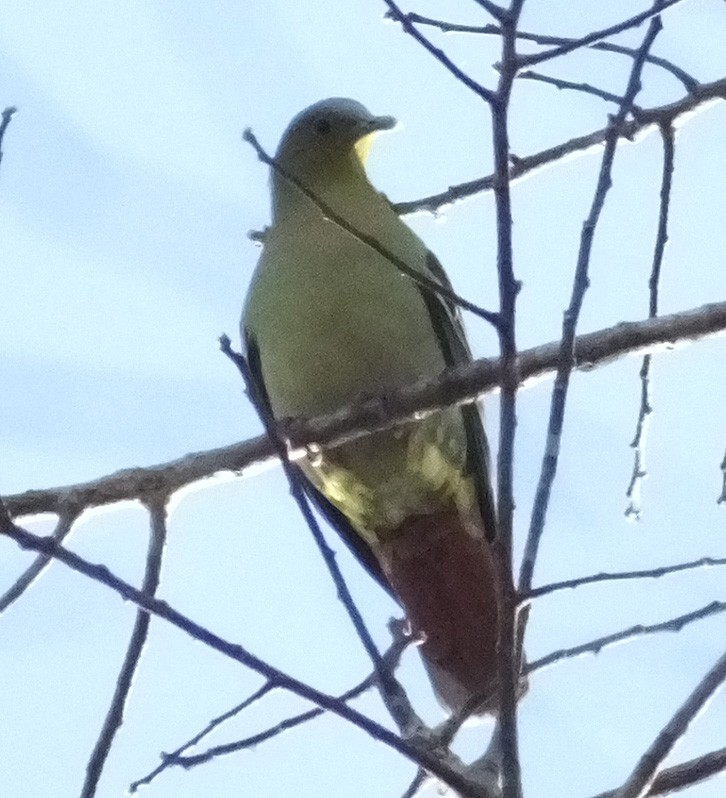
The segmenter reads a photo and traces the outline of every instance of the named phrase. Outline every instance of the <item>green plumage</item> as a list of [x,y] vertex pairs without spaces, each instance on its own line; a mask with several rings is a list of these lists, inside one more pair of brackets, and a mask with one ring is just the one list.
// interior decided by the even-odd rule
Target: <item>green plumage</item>
[[[477,406],[445,409],[428,417],[336,447],[325,446],[300,463],[307,492],[361,562],[404,608],[435,691],[444,706],[456,711],[476,697],[478,713],[492,708],[496,691],[496,652],[498,605],[495,570],[489,543],[496,530],[488,477],[486,438]],[[249,292],[241,326],[259,401],[266,402],[276,418],[316,416],[354,403],[358,397],[392,391],[423,378],[435,378],[444,368],[471,360],[458,313],[449,301],[403,274],[388,259],[328,219],[315,203],[281,174],[273,171],[273,219]],[[295,118],[283,137],[275,161],[357,231],[371,237],[412,269],[444,287],[449,284],[439,263],[366,178],[363,161],[374,131],[391,127],[392,119],[371,116],[358,102],[336,99],[316,104]]]
[[[388,260],[328,220],[312,202],[278,175],[273,179],[274,219],[252,282],[243,317],[243,336],[256,346],[261,380],[276,417],[308,417],[334,410],[366,394],[381,393],[439,373],[447,366],[470,359],[458,318],[446,302],[401,273]],[[466,515],[488,503],[488,489],[474,482],[470,445],[474,436],[482,446],[485,438],[470,426],[481,426],[476,410],[449,409],[424,421],[362,439],[325,453],[301,466],[310,480],[348,519],[355,530],[372,547],[410,515],[431,513],[450,503]],[[294,120],[278,151],[278,161],[358,230],[373,236],[413,268],[440,282],[446,277],[433,256],[368,181],[354,144],[366,131],[350,129],[348,136],[320,135]],[[480,447],[476,457],[480,462],[485,454]]]

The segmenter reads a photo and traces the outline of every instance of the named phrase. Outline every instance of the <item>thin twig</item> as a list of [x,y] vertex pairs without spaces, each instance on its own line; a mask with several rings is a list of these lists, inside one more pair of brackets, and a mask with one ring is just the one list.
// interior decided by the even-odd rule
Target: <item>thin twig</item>
[[[560,90],[574,90],[582,93],[586,93],[617,105],[623,105],[623,97],[619,96],[588,83],[578,83],[553,77],[529,70],[524,70],[517,75],[518,79],[524,79],[536,81],[548,84],[553,86]],[[639,110],[635,105],[633,110]]]
[[685,735],[690,725],[706,704],[723,686],[726,681],[726,653],[724,653],[706,675],[661,731],[648,749],[640,759],[631,774],[616,794],[616,798],[644,798],[655,779],[662,764],[675,746]]
[[426,768],[434,776],[461,794],[462,798],[482,798],[481,788],[469,779],[457,757],[440,751],[433,753],[415,740],[401,738],[380,724],[349,706],[280,670],[252,653],[241,645],[227,641],[170,606],[167,602],[148,596],[111,572],[106,566],[94,564],[59,545],[50,538],[34,535],[13,524],[4,504],[0,500],[0,533],[15,541],[22,548],[51,556],[78,573],[108,587],[150,614],[165,620],[208,647],[241,664],[282,688],[348,721],[374,739],[385,744],[416,764]]
[[[651,798],[658,796],[664,796],[702,782],[718,774],[723,774],[726,770],[726,748],[723,748],[663,770],[658,774],[645,795]],[[617,790],[611,790],[592,797],[594,798],[616,798]]]
[[[50,556],[38,555],[31,564],[5,592],[0,598],[0,614],[24,594],[37,580],[47,568],[52,560]],[[52,537],[57,543],[62,543],[71,531],[79,513],[79,507],[69,506],[60,513]]]
[[[80,796],[82,798],[93,798],[96,794],[100,779],[114,740],[123,723],[124,712],[131,688],[148,636],[150,621],[150,614],[139,607],[121,669],[118,676],[112,700],[102,727],[86,768],[86,775]],[[167,494],[162,494],[153,502],[148,502],[147,507],[150,514],[150,533],[142,591],[143,595],[153,598],[158,590],[164,550],[167,536],[166,513]]]
[[475,2],[487,11],[492,16],[496,19],[501,21],[505,19],[507,12],[505,9],[489,0],[475,0]]
[[722,504],[726,503],[726,452],[720,466],[720,470],[722,471],[722,488],[721,493],[717,500],[717,504]]
[[376,238],[356,228],[343,217],[338,214],[331,206],[306,186],[284,167],[266,153],[251,130],[247,129],[243,134],[243,139],[253,147],[260,161],[264,163],[303,193],[321,212],[325,218],[382,256],[403,274],[428,290],[447,299],[490,323],[496,328],[498,324],[498,315],[467,300],[433,279],[413,268],[387,248]]
[[653,410],[651,402],[650,385],[651,354],[645,354],[639,371],[640,387],[640,404],[635,433],[630,445],[633,450],[633,466],[626,493],[628,505],[625,511],[625,517],[638,522],[641,518],[641,495],[643,482],[647,476],[647,472],[645,468],[645,445],[649,418]]
[[429,777],[425,770],[419,768],[413,779],[401,797],[402,798],[415,798],[419,792],[426,784],[429,779]]
[[726,565],[726,557],[703,557],[697,560],[649,569],[636,570],[621,572],[604,572],[548,584],[530,590],[527,594],[520,597],[521,602],[527,602],[560,591],[597,583],[635,579],[652,578],[658,579],[664,576],[690,570],[721,566]]
[[[623,102],[617,114],[611,121],[612,129],[606,141],[596,187],[590,211],[583,225],[569,306],[563,317],[560,359],[552,393],[546,443],[520,572],[519,591],[525,593],[530,590],[537,556],[544,529],[552,488],[557,470],[570,377],[576,360],[574,345],[577,325],[585,294],[589,285],[589,264],[596,229],[612,180],[611,174],[618,141],[617,129],[623,124],[627,113],[641,87],[640,80],[645,56],[662,27],[660,17],[655,17],[650,23],[640,49],[640,57],[634,60]],[[521,647],[528,617],[528,607],[521,611],[518,641]]]
[[[726,100],[726,76],[713,82],[699,85],[696,89],[673,103],[647,109],[641,109],[636,119],[628,120],[617,132],[618,137],[631,141],[662,125],[671,124],[680,118],[700,108],[705,108],[713,100]],[[514,183],[535,171],[578,153],[597,150],[612,133],[612,125],[608,126],[585,135],[578,136],[532,155],[513,159],[510,171],[510,181]],[[447,190],[418,199],[394,204],[394,208],[401,216],[423,211],[433,213],[448,205],[475,195],[493,190],[495,183],[495,175],[488,176],[452,186]]]
[[[241,740],[212,747],[198,755],[182,756],[171,754],[164,757],[165,766],[181,766],[187,769],[203,764],[221,756],[252,748],[282,733],[321,716],[326,711],[318,707],[287,718],[271,727]],[[403,651],[412,639],[401,634],[394,639],[387,652],[383,655],[384,665],[390,672],[395,671]],[[374,672],[357,685],[337,697],[340,702],[347,702],[359,696],[377,685],[377,676]]]
[[[668,222],[674,167],[675,132],[671,124],[661,127],[661,132],[663,147],[663,160],[660,195],[659,215],[649,284],[649,318],[655,318],[658,314],[659,284],[666,244],[668,240]],[[626,493],[629,503],[625,513],[626,517],[641,520],[641,504],[640,499],[642,482],[648,474],[645,468],[645,444],[649,418],[653,411],[651,400],[650,381],[651,355],[645,354],[639,374],[641,385],[641,398],[635,434],[630,446],[634,449],[634,462],[630,481]]]
[[[485,34],[500,36],[502,31],[499,25],[489,23],[483,26],[477,25],[460,24],[439,19],[435,19],[415,12],[407,12],[402,15],[406,20],[414,24],[437,28],[444,33],[462,33]],[[385,14],[385,18],[394,18],[390,11]]]
[[0,116],[0,163],[2,160],[3,154],[2,147],[4,136],[7,129],[13,116],[17,112],[17,108],[13,106],[10,106],[5,108]]
[[622,642],[664,632],[679,632],[687,625],[710,617],[726,611],[726,602],[714,601],[699,609],[670,619],[666,621],[648,625],[639,624],[618,632],[607,635],[577,646],[558,650],[527,664],[526,673],[529,674],[560,663],[565,660],[579,657],[586,654],[599,654],[603,649]]
[[148,785],[159,775],[177,760],[185,751],[194,746],[221,724],[234,717],[261,699],[275,688],[273,682],[267,681],[257,690],[240,703],[234,707],[210,721],[207,726],[172,752],[163,754],[161,763],[145,776],[131,783],[129,787],[129,794],[137,792],[139,787]]
[[[460,33],[490,35],[501,36],[501,29],[498,25],[492,24],[480,26],[455,23],[429,17],[413,12],[409,12],[405,15],[411,23],[435,27],[445,33]],[[688,92],[694,92],[699,85],[699,81],[677,65],[666,59],[649,53],[646,62],[660,67],[669,72],[681,82]],[[539,45],[548,46],[557,46],[570,44],[580,40],[574,38],[531,33],[517,30],[516,36],[518,40],[532,42]],[[634,59],[637,55],[637,49],[609,42],[600,41],[586,46],[590,49],[624,55]]]
[[387,16],[399,22],[405,32],[411,36],[438,61],[461,83],[490,105],[495,102],[496,94],[473,79],[462,70],[439,48],[432,44],[430,40],[419,31],[406,15],[393,0],[383,0],[389,9]]
[[[669,60],[649,53],[646,57],[646,63],[658,66],[670,73],[681,82],[687,92],[691,93],[697,90],[700,84],[698,80],[692,76],[687,72]],[[590,49],[619,54],[632,58],[636,58],[638,52],[637,48],[632,48],[609,42],[600,41],[588,46]]]
[[601,40],[638,26],[643,22],[658,15],[664,10],[682,1],[680,0],[656,0],[651,8],[618,23],[601,30],[592,32],[584,36],[540,53],[520,55],[518,62],[520,68],[533,66],[593,44]]
[[[67,501],[72,501],[84,508],[106,505],[127,500],[140,499],[162,488],[174,492],[199,481],[223,474],[243,475],[256,468],[273,465],[277,460],[271,441],[264,435],[230,446],[189,454],[172,461],[152,466],[121,470],[88,482],[53,488],[30,490],[4,498],[13,516],[61,512]],[[483,358],[461,367],[444,371],[437,379],[423,381],[383,396],[372,397],[327,415],[298,422],[291,437],[296,447],[290,457],[302,456],[309,444],[336,445],[434,413],[447,406],[472,402],[496,390],[501,379],[499,359]],[[587,371],[606,365],[625,355],[635,355],[647,351],[667,351],[691,341],[726,332],[726,301],[648,320],[627,322],[576,337],[575,346],[575,368]],[[524,388],[554,373],[558,363],[560,344],[559,340],[519,352],[517,368]]]
[[340,569],[337,564],[334,551],[328,544],[313,513],[301,481],[302,477],[290,462],[287,445],[280,433],[266,398],[262,395],[251,374],[246,359],[240,354],[233,351],[228,337],[224,336],[220,339],[220,349],[236,365],[243,379],[247,394],[261,421],[277,453],[288,481],[291,494],[309,529],[333,581],[339,599],[343,605],[377,673],[382,697],[392,717],[405,737],[420,733],[425,727],[414,711],[402,687],[390,670],[386,668],[380,653],[350,592]]
[[[210,721],[206,727],[173,751],[162,755],[162,762],[147,775],[131,784],[129,788],[130,793],[136,792],[139,787],[149,785],[161,772],[174,765],[190,766],[198,763],[182,757],[185,751],[195,746],[212,731],[229,719],[236,716],[274,689],[275,685],[269,681],[238,705]],[[318,707],[286,719],[275,725],[253,736],[222,747],[228,750],[209,749],[198,762],[207,761],[218,755],[253,747],[286,731],[324,714],[324,710]],[[393,635],[392,643],[383,656],[384,664],[392,673],[397,667],[402,654],[413,638],[404,634],[400,622],[392,622],[389,626]],[[376,676],[374,672],[357,685],[339,696],[339,700],[347,702],[357,697],[376,685]]]

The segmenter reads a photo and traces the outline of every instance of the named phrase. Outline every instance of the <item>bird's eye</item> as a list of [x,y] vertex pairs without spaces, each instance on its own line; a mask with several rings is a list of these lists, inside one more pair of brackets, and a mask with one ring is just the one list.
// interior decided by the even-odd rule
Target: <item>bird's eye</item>
[[315,124],[315,129],[318,134],[322,135],[326,135],[330,133],[332,128],[330,121],[326,119],[319,119]]

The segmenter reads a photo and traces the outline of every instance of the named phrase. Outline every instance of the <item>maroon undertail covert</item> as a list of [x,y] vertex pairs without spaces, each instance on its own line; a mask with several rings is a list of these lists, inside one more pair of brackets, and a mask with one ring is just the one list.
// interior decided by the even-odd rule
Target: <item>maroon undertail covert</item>
[[491,707],[497,680],[497,595],[495,571],[489,544],[479,530],[468,531],[467,524],[456,511],[416,516],[405,520],[381,548],[381,566],[405,610],[414,634],[421,634],[426,638],[419,649],[439,700],[451,711],[457,711],[477,694],[486,697],[476,712],[480,715]]

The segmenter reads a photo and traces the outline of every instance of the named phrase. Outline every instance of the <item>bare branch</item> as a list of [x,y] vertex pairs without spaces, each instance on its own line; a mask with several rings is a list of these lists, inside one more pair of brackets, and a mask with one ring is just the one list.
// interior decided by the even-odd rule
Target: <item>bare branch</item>
[[[482,26],[459,24],[424,16],[414,12],[410,12],[405,15],[412,23],[436,27],[444,33],[461,33],[491,35],[501,35],[501,29],[498,25],[490,24]],[[694,92],[699,85],[699,81],[677,65],[666,59],[649,53],[645,59],[647,63],[658,66],[669,72],[681,82],[688,92]],[[532,33],[517,30],[517,39],[523,41],[530,41],[536,44],[547,46],[557,46],[570,44],[580,40],[572,38]],[[586,46],[590,49],[618,54],[633,58],[637,57],[637,49],[609,42],[600,41]]]
[[[121,670],[117,679],[114,694],[100,733],[86,768],[86,776],[80,796],[84,798],[92,798],[96,795],[98,784],[115,737],[123,723],[124,712],[136,671],[147,640],[150,622],[150,614],[139,607]],[[147,504],[150,515],[150,535],[142,591],[145,596],[154,597],[159,586],[163,555],[167,537],[166,512],[167,494],[161,494],[156,500]]]
[[309,528],[334,584],[339,598],[351,621],[361,642],[372,662],[378,677],[382,697],[392,717],[405,737],[420,733],[425,727],[414,711],[401,685],[390,670],[385,667],[382,657],[349,590],[341,571],[337,564],[335,552],[329,546],[313,513],[301,482],[302,476],[291,464],[286,443],[282,437],[266,397],[261,393],[250,371],[246,359],[240,354],[232,351],[230,339],[224,336],[220,339],[220,348],[237,367],[243,379],[247,394],[260,419],[281,463],[289,484],[291,494]]
[[[401,16],[410,23],[432,27],[434,27],[445,33],[463,33],[486,34],[501,36],[502,30],[500,26],[493,24],[487,24],[483,26],[462,24],[455,23],[444,20],[436,19],[422,15],[416,12],[407,12]],[[385,16],[393,18],[389,11]],[[518,39],[523,34],[517,33]]]
[[[644,135],[658,127],[671,124],[700,108],[704,108],[713,100],[726,100],[726,77],[713,82],[699,85],[691,92],[673,103],[639,111],[637,118],[627,121],[616,133],[621,139],[634,140],[639,134]],[[577,153],[589,151],[604,143],[613,130],[609,126],[577,137],[529,156],[513,159],[510,171],[510,182],[516,182],[535,171]],[[475,195],[493,190],[495,182],[494,174],[485,177],[452,186],[445,191],[415,200],[393,204],[396,211],[402,215],[423,211],[434,212],[445,206]]]
[[638,624],[626,629],[571,648],[560,649],[527,664],[526,670],[528,674],[559,663],[565,660],[574,658],[587,654],[599,654],[603,649],[622,642],[643,637],[647,635],[665,632],[678,632],[687,625],[726,611],[726,602],[715,601],[695,611],[678,616],[663,622],[649,625]]
[[642,798],[648,794],[662,764],[678,742],[686,733],[691,723],[702,710],[706,704],[723,686],[726,681],[726,653],[724,653],[714,665],[658,735],[645,754],[641,757],[633,771],[621,788],[616,793],[616,798]]
[[13,106],[10,106],[5,108],[0,116],[0,164],[3,156],[2,146],[5,133],[13,116],[17,112],[17,108]]
[[474,80],[456,65],[441,49],[437,47],[415,27],[409,16],[405,14],[393,0],[383,0],[389,9],[387,16],[399,22],[406,33],[411,36],[430,53],[461,83],[490,105],[495,101],[495,93]]
[[645,444],[649,418],[653,411],[650,393],[650,377],[651,355],[645,354],[639,373],[641,383],[640,400],[640,405],[635,433],[630,445],[634,451],[632,473],[625,493],[629,501],[624,515],[629,519],[639,521],[641,517],[641,496],[642,484],[647,475],[645,467]]
[[[321,716],[326,711],[318,707],[287,718],[273,726],[249,737],[229,743],[215,746],[197,755],[183,756],[171,754],[164,757],[164,767],[178,765],[187,769],[203,764],[221,756],[252,748],[282,733]],[[383,657],[383,665],[392,673],[396,668],[403,651],[412,638],[399,634]],[[378,684],[378,677],[374,672],[357,685],[339,696],[337,700],[347,702],[357,697]]]
[[139,787],[148,785],[161,773],[174,763],[184,752],[198,743],[220,725],[229,719],[236,716],[261,699],[274,689],[274,685],[268,681],[263,684],[260,688],[239,704],[209,722],[206,727],[180,746],[173,752],[162,755],[162,762],[145,776],[138,780],[131,783],[129,787],[129,794],[137,792]]
[[[557,470],[570,378],[576,359],[575,341],[577,324],[589,282],[589,264],[596,229],[612,180],[611,176],[618,140],[617,129],[623,124],[629,109],[641,87],[640,79],[645,57],[662,27],[660,17],[656,16],[650,23],[639,52],[639,57],[634,60],[623,101],[616,116],[610,121],[612,129],[607,138],[590,212],[583,225],[569,306],[564,313],[559,364],[552,393],[545,449],[520,571],[519,590],[524,593],[530,590],[540,543],[543,535],[549,502]],[[522,646],[529,610],[526,606],[519,615],[518,642]]]
[[721,469],[723,477],[722,484],[722,488],[721,495],[718,497],[717,502],[718,504],[722,504],[726,503],[726,453],[720,466],[720,471]]
[[[698,757],[662,771],[658,774],[645,795],[649,797],[664,796],[704,781],[716,775],[726,771],[726,747]],[[611,790],[592,797],[594,798],[617,798],[617,790]]]
[[460,296],[445,286],[412,267],[388,249],[376,238],[356,228],[276,161],[265,152],[250,129],[246,129],[242,138],[253,147],[261,161],[283,177],[304,194],[321,212],[325,218],[382,256],[403,274],[428,290],[446,298],[455,304],[489,322],[496,328],[499,322],[497,314],[482,308]]
[[[209,722],[207,726],[172,752],[162,755],[162,762],[148,774],[130,785],[129,792],[134,794],[139,787],[148,785],[161,773],[169,767],[176,765],[187,767],[209,760],[217,756],[255,746],[284,732],[324,714],[324,710],[318,707],[291,717],[249,738],[224,746],[210,749],[193,762],[182,756],[184,752],[196,745],[216,728],[231,718],[236,716],[273,690],[275,685],[268,681],[254,693],[238,705]],[[413,639],[403,633],[403,623],[393,620],[389,625],[393,636],[392,643],[382,657],[384,666],[392,672],[397,668],[403,652]],[[374,672],[357,685],[339,696],[339,700],[346,702],[357,697],[376,685],[376,676]]]
[[50,538],[34,535],[13,524],[4,504],[0,500],[0,533],[13,540],[22,548],[51,556],[75,571],[97,582],[105,585],[150,614],[164,619],[190,636],[230,659],[243,665],[274,684],[348,721],[374,739],[385,744],[419,766],[425,767],[430,773],[466,798],[482,798],[481,788],[467,777],[465,770],[457,758],[444,752],[433,753],[424,745],[400,737],[370,718],[342,702],[289,675],[253,654],[241,645],[227,641],[173,608],[166,602],[146,595],[115,575],[106,566],[94,564],[59,545]]
[[583,37],[555,47],[553,49],[535,54],[519,55],[519,67],[529,67],[591,45],[601,40],[638,26],[647,19],[657,16],[663,11],[682,0],[655,0],[653,6],[649,9],[621,22],[604,29],[592,32]]
[[577,83],[549,76],[530,70],[524,70],[517,75],[518,79],[526,79],[541,82],[555,87],[560,90],[573,90],[589,94],[609,102],[619,105],[623,105],[623,97],[614,94],[587,83]]
[[[32,586],[47,568],[53,558],[43,555],[38,555],[33,562],[20,576],[16,581],[0,598],[0,615],[4,612],[7,608],[24,594],[28,588]],[[70,506],[60,513],[52,538],[58,543],[62,543],[71,531],[79,513],[79,508]]]
[[[174,492],[196,482],[222,474],[243,474],[254,467],[276,462],[273,446],[265,435],[232,445],[187,455],[176,460],[153,466],[125,469],[89,482],[54,488],[31,490],[4,498],[14,517],[43,513],[61,513],[67,501],[86,508],[142,498],[161,489]],[[421,382],[382,397],[374,397],[325,416],[296,423],[292,438],[297,449],[291,453],[291,458],[302,455],[309,444],[338,444],[435,412],[448,405],[472,402],[496,390],[500,380],[500,365],[498,359],[483,358],[461,367],[444,371],[439,378]],[[607,364],[624,355],[661,350],[726,331],[726,302],[708,304],[683,312],[635,322],[626,322],[578,337],[575,342],[575,368],[587,371]],[[560,340],[519,352],[517,369],[524,388],[553,373],[558,363]]]
[[506,18],[507,11],[490,0],[475,0],[475,2],[488,12],[491,16],[500,21]]
[[[675,132],[671,124],[661,127],[663,150],[663,161],[660,194],[659,215],[649,284],[649,318],[655,318],[658,314],[659,283],[665,249],[668,238],[668,222],[674,165]],[[649,418],[653,411],[650,395],[650,377],[651,355],[645,354],[639,375],[641,382],[641,400],[634,438],[630,445],[634,450],[634,460],[631,478],[626,493],[629,503],[625,512],[625,516],[639,520],[641,512],[640,495],[642,482],[647,475],[644,463],[646,434]]]
[[519,759],[517,706],[519,679],[521,669],[515,636],[517,602],[513,579],[512,550],[514,507],[514,455],[516,424],[516,398],[520,380],[516,336],[516,301],[521,285],[515,278],[512,229],[512,206],[509,167],[511,156],[509,137],[509,104],[517,69],[516,32],[524,0],[512,0],[507,16],[501,19],[501,66],[495,102],[491,103],[495,183],[494,188],[497,240],[497,270],[499,294],[499,321],[498,334],[501,366],[499,444],[496,461],[497,477],[497,533],[493,547],[498,590],[498,629],[497,650],[499,689],[498,727],[500,734],[502,789],[503,798],[522,798],[521,767]]
[[526,602],[563,590],[576,588],[581,586],[605,582],[649,578],[658,578],[668,575],[685,571],[726,565],[726,558],[710,557],[703,557],[697,560],[649,569],[636,570],[621,572],[601,572],[597,574],[552,583],[531,589],[527,594],[521,596],[521,601]]
[[403,794],[401,798],[414,798],[426,784],[429,778],[425,770],[419,769],[408,787]]
[[[646,63],[658,66],[670,73],[682,83],[687,92],[691,93],[697,90],[700,82],[684,70],[669,60],[649,53],[646,57]],[[598,42],[588,46],[591,49],[619,54],[633,58],[637,57],[637,49],[609,42]]]

